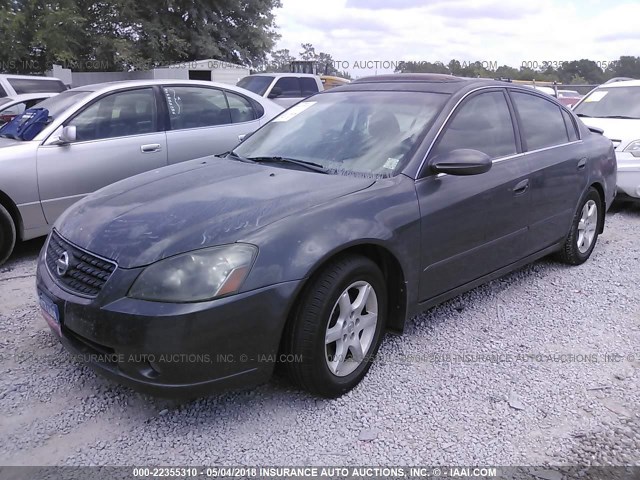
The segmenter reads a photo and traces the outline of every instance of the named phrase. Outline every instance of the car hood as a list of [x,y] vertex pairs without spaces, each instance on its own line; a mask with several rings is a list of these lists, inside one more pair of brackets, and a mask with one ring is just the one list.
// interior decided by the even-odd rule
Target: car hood
[[104,188],[86,197],[65,212],[54,226],[62,236],[78,246],[98,255],[116,261],[121,268],[131,268],[145,265],[176,254],[201,248],[235,242],[248,234],[282,218],[331,200],[368,187],[375,182],[370,178],[359,178],[340,175],[324,175],[319,173],[223,159],[210,158],[187,162],[138,175]]
[[616,119],[608,118],[586,117],[581,117],[581,120],[588,126],[596,127],[604,130],[604,135],[615,143],[616,150],[621,150],[625,148],[633,141],[640,140],[640,119]]
[[0,137],[0,148],[12,147],[15,146],[20,145],[25,143],[25,142],[21,140],[17,140],[8,138]]

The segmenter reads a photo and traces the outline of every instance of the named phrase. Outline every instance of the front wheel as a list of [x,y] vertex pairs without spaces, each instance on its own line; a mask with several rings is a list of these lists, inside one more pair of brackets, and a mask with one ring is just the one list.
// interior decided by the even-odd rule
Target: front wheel
[[299,386],[315,394],[330,398],[342,395],[357,385],[366,374],[377,351],[383,335],[386,319],[387,295],[383,276],[376,264],[366,257],[349,255],[332,262],[314,277],[303,293],[283,338],[283,350],[295,360],[287,363],[285,367],[292,381]]
[[0,265],[2,265],[10,256],[14,248],[16,240],[16,229],[12,218],[9,212],[0,204]]
[[590,256],[596,244],[600,232],[604,214],[602,207],[602,201],[597,190],[591,187],[583,199],[575,216],[568,236],[562,249],[559,253],[559,257],[562,262],[572,265],[579,265],[585,262]]

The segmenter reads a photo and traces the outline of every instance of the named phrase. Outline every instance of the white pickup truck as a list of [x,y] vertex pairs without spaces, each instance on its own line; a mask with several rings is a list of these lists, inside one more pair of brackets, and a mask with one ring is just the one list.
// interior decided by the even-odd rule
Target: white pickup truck
[[270,99],[276,103],[286,108],[298,102],[303,99],[323,90],[323,85],[319,76],[310,74],[294,73],[262,73],[244,77],[236,85],[259,95]]

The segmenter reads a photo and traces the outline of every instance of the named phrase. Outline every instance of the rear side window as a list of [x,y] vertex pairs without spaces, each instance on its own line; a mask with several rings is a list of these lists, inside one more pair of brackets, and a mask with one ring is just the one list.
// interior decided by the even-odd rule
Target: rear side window
[[566,111],[562,109],[562,114],[564,119],[570,141],[575,141],[579,139],[579,138],[575,123],[571,115]]
[[7,80],[16,92],[16,94],[39,93],[46,93],[50,92],[55,93],[59,93],[66,90],[66,86],[60,81],[55,79],[39,78],[28,79],[8,78]]
[[319,92],[318,87],[316,80],[314,78],[304,77],[300,77],[300,81],[302,93],[303,96],[309,96]]
[[232,123],[231,115],[224,91],[212,88],[179,86],[171,87],[167,86],[162,89],[168,106],[171,130],[175,130],[196,128],[223,125]]
[[300,82],[299,78],[295,77],[283,77],[278,80],[274,86],[274,88],[278,87],[282,92],[279,97],[283,98],[290,97],[298,97],[302,96]]
[[6,97],[7,95],[7,94],[5,90],[2,86],[1,84],[0,86],[0,97]]
[[563,144],[568,142],[569,138],[560,107],[552,102],[538,96],[517,92],[512,92],[511,94],[520,119],[523,135],[527,150],[531,151],[539,149]]
[[463,103],[445,129],[433,152],[434,155],[444,154],[457,149],[471,149],[480,151],[492,158],[497,158],[517,153],[515,137],[511,116],[505,97],[502,92],[497,91],[478,94]]

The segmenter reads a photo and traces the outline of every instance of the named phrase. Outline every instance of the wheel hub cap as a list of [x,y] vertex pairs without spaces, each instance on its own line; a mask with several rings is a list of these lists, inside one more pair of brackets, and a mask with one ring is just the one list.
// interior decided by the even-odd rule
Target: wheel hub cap
[[580,253],[586,253],[592,245],[595,237],[598,224],[598,206],[594,200],[589,200],[583,207],[578,225],[577,246]]
[[378,303],[375,291],[371,285],[364,281],[357,281],[346,288],[338,298],[332,310],[325,334],[325,358],[329,369],[334,375],[342,377],[351,374],[364,361],[371,348],[376,331],[378,316]]

